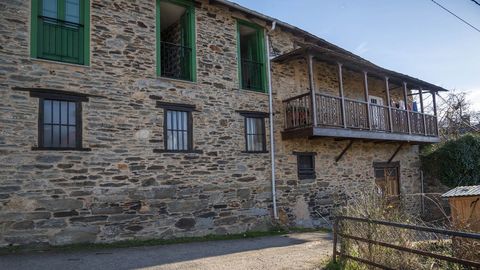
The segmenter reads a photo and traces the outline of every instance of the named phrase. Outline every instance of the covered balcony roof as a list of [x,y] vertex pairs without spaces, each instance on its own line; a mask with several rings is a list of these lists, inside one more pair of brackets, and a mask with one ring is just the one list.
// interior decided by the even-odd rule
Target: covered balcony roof
[[311,46],[302,47],[276,57],[271,61],[281,63],[299,59],[305,59],[306,56],[310,55],[318,60],[330,63],[341,63],[344,67],[352,70],[365,71],[372,75],[377,76],[381,78],[386,77],[396,80],[406,82],[410,85],[423,89],[437,92],[442,91],[448,91],[448,90],[422,80],[397,72],[386,69],[376,65],[362,58],[352,54],[346,54],[323,47],[314,45],[309,45]]

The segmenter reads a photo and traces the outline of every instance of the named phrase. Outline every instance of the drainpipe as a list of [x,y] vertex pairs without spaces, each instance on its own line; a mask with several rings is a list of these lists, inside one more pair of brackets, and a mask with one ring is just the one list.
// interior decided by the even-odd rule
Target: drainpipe
[[271,72],[271,67],[270,46],[269,33],[275,30],[276,26],[276,21],[273,21],[271,29],[266,31],[266,39],[267,59],[268,81],[269,106],[269,115],[270,137],[270,143],[271,165],[271,177],[272,195],[273,209],[274,219],[278,220],[278,216],[276,196],[276,187],[275,183],[276,179],[275,174],[275,149],[274,130],[273,125],[274,127],[274,117],[273,104]]

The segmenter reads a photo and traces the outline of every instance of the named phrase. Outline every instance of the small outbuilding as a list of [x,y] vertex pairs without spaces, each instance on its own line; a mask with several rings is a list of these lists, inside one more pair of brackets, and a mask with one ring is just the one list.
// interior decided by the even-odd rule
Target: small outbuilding
[[476,185],[474,186],[463,186],[457,187],[443,194],[442,197],[447,198],[449,202],[451,210],[452,224],[455,227],[459,229],[466,229],[478,232],[480,232],[480,185]]

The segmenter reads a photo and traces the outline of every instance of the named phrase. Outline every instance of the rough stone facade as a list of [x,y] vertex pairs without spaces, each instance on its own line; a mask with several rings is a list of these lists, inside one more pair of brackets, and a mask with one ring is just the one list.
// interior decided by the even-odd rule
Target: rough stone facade
[[[155,1],[120,1],[91,0],[90,66],[79,66],[30,58],[30,1],[16,0],[1,0],[0,8],[0,246],[31,244],[50,244],[57,245],[81,242],[109,242],[128,239],[166,238],[212,234],[238,233],[249,230],[265,230],[273,224],[269,153],[245,153],[244,120],[237,110],[268,112],[268,94],[239,90],[237,48],[237,18],[247,19],[243,14],[203,1],[195,7],[196,25],[197,81],[193,83],[156,77]],[[387,160],[395,150],[395,144],[356,143],[340,162],[335,163],[334,158],[347,143],[331,139],[305,140],[298,139],[283,141],[281,135],[283,124],[282,99],[309,91],[305,64],[301,62],[294,65],[276,64],[272,66],[273,75],[278,205],[282,223],[295,226],[321,226],[325,224],[319,213],[326,218],[333,206],[333,195],[346,190],[354,194],[356,188],[374,185],[372,162]],[[55,89],[104,96],[91,98],[83,104],[83,145],[92,151],[37,151],[31,149],[37,145],[38,98],[30,97],[28,92],[13,91],[14,87]],[[193,115],[194,153],[160,153],[152,150],[164,148],[163,127],[163,109],[156,108],[158,99],[167,102],[196,105]],[[401,163],[401,190],[404,195],[420,191],[418,147],[406,145],[395,158]],[[317,180],[312,181],[298,180],[296,158],[292,151],[316,151]],[[316,63],[318,89],[334,91],[338,82],[334,67]],[[301,38],[280,28],[271,34],[271,42],[276,50],[283,52],[293,49]],[[347,95],[361,94],[361,75],[346,73],[351,83],[346,85]],[[269,147],[268,120],[266,120],[267,150]]]

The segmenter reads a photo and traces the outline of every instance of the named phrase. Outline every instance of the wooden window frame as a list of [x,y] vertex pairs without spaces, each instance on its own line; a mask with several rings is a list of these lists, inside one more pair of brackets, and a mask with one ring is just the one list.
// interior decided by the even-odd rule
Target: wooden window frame
[[[161,17],[160,2],[168,2],[177,5],[181,6],[189,10],[190,13],[189,16],[188,28],[189,44],[191,48],[190,71],[191,78],[185,81],[196,82],[196,74],[197,70],[196,69],[197,64],[196,61],[196,20],[195,9],[196,5],[195,1],[183,0],[156,0],[156,60],[157,62],[156,67],[156,71],[157,77],[162,77],[161,74]],[[173,79],[176,80],[183,80],[181,79]],[[166,79],[172,79],[171,77]]]
[[[239,19],[237,19],[237,61],[238,71],[239,87],[243,90],[257,92],[266,93],[268,89],[268,85],[267,70],[266,61],[268,61],[268,53],[266,46],[264,28],[254,23]],[[261,84],[263,89],[259,90],[249,89],[244,89],[242,83],[242,67],[240,30],[241,25],[253,28],[257,31],[257,35],[258,41],[257,48],[258,52],[262,52],[259,55],[259,62],[263,63],[263,67],[261,70]]]
[[[242,153],[268,153],[267,149],[266,140],[266,131],[265,118],[269,117],[268,113],[261,112],[247,111],[237,111],[240,115],[244,117],[244,131],[245,149]],[[263,133],[262,140],[262,150],[258,151],[249,151],[248,148],[248,143],[247,124],[247,120],[248,118],[252,118],[261,119],[261,129]]]
[[[314,152],[294,152],[293,154],[297,156],[297,175],[299,180],[314,179],[316,179],[315,160],[316,153]],[[302,171],[300,168],[300,163],[301,157],[306,157],[304,156],[310,157],[312,160],[312,166],[311,170],[306,171]]]
[[[92,149],[83,147],[83,132],[82,109],[82,102],[88,101],[88,97],[86,95],[67,92],[63,91],[49,90],[37,91],[33,90],[29,92],[31,97],[35,97],[39,99],[38,118],[38,128],[37,126],[38,134],[37,147],[32,147],[32,150],[43,150],[66,151],[89,151]],[[44,99],[62,101],[75,102],[76,106],[75,109],[76,125],[76,143],[75,147],[46,147],[43,145],[44,133]]]
[[374,181],[376,181],[375,171],[376,169],[395,168],[397,171],[397,179],[398,183],[397,184],[398,188],[397,193],[398,191],[398,195],[388,195],[391,196],[401,196],[401,181],[400,166],[400,162],[398,161],[394,162],[375,162],[373,163],[374,177]]
[[[49,61],[53,61],[61,63],[65,63],[88,66],[90,65],[90,0],[80,0],[80,14],[82,14],[83,12],[83,16],[80,15],[80,19],[83,20],[83,48],[83,57],[82,62],[78,62],[64,61],[56,59],[44,58],[39,58],[38,46],[39,42],[38,32],[39,26],[38,19],[40,15],[41,6],[43,2],[40,0],[31,0],[30,37],[30,54],[31,58],[44,59]],[[57,2],[57,6],[62,4],[58,3]],[[64,0],[60,1],[63,3]]]
[[[196,150],[194,149],[193,140],[193,111],[197,111],[195,105],[176,103],[170,103],[157,101],[157,108],[162,108],[164,113],[163,118],[163,129],[164,145],[164,149],[154,149],[154,153],[162,153],[166,152],[179,153],[202,153],[202,151]],[[187,113],[187,140],[188,138],[187,145],[188,150],[176,150],[168,149],[167,128],[167,111],[178,111]]]

